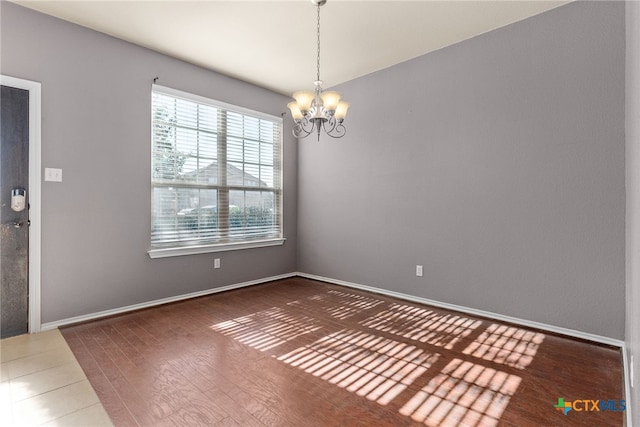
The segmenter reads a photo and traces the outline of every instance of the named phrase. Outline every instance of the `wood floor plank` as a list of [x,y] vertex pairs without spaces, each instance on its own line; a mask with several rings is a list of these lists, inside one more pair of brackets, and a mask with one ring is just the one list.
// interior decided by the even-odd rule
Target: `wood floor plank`
[[[606,400],[603,409],[615,409],[608,400],[624,400],[620,349],[464,314],[302,278],[292,278],[152,308],[64,328],[62,332],[116,426],[389,426],[408,425],[447,426],[624,426],[624,411],[600,410],[583,400]],[[576,405],[566,415],[554,407],[561,398]]]

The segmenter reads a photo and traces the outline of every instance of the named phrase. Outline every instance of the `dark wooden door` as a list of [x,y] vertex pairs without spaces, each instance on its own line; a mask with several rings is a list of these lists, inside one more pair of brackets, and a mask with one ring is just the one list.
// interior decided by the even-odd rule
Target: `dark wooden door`
[[[28,332],[28,258],[29,222],[28,201],[29,191],[28,187],[29,147],[29,91],[6,86],[0,86],[0,180],[1,185],[0,204],[0,222],[1,226],[0,259],[1,286],[0,291],[0,337],[4,338]],[[12,208],[12,192],[16,189],[26,191],[25,209],[17,211]]]

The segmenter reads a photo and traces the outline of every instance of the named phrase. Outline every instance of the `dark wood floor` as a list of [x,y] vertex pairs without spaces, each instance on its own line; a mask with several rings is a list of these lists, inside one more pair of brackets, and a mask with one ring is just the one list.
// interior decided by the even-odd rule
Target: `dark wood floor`
[[62,329],[63,334],[80,363],[114,423],[119,426],[209,425],[214,426],[401,426],[410,425],[449,426],[622,426],[623,412],[572,410],[565,415],[554,407],[558,401],[624,399],[620,350],[499,322],[301,278],[293,278],[148,309]]

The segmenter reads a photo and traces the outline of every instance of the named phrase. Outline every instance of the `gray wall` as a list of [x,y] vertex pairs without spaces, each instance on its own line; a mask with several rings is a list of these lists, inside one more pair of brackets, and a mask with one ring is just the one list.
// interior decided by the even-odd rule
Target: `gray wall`
[[[3,1],[1,5],[1,74],[42,82],[42,167],[63,168],[63,183],[44,182],[42,190],[42,322],[48,322],[167,297],[293,272],[296,266],[296,169],[297,147],[287,124],[284,138],[285,246],[151,260],[146,253],[149,245],[150,221],[150,94],[153,77],[160,76],[159,84],[276,115],[284,111],[288,98],[110,37]],[[222,269],[213,270],[213,257],[221,257]]]
[[[347,123],[348,133],[342,140],[302,141],[299,148],[298,269],[309,273],[623,340],[625,313],[625,144],[624,127],[625,19],[624,2],[577,2],[338,86],[352,104]],[[424,265],[424,278],[415,277],[415,264]]]
[[[295,271],[311,273],[620,339],[624,337],[625,256],[624,91],[624,4],[581,1],[342,85],[341,89],[353,106],[348,118],[348,135],[341,140],[302,141],[299,156],[285,119],[285,246],[156,260],[147,257],[150,223],[150,167],[149,108],[151,79],[157,75],[163,85],[278,115],[289,98],[2,1],[0,73],[43,82],[43,166],[64,169],[64,183],[43,183],[42,320],[46,322],[152,300]],[[424,264],[424,278],[414,277],[415,264]],[[213,270],[212,258],[221,256],[223,269]],[[638,318],[630,311],[627,324]]]
[[627,274],[626,321],[626,340],[629,356],[634,355],[634,387],[632,391],[632,395],[627,398],[627,403],[632,402],[633,425],[640,425],[640,270],[640,2],[630,1],[626,5],[626,105],[626,143],[627,227],[627,259],[626,270]]

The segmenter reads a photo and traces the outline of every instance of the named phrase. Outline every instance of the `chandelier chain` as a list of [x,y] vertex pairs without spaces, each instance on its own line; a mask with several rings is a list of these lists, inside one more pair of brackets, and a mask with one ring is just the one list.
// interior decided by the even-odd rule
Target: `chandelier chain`
[[320,4],[318,4],[317,9],[317,81],[320,81]]

